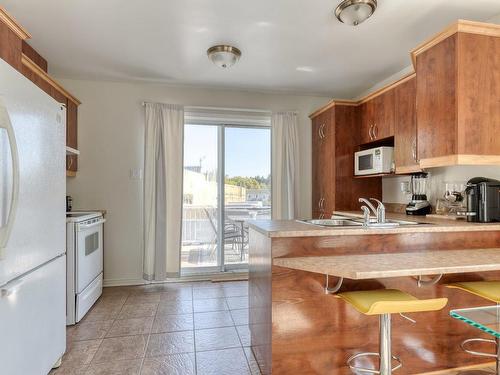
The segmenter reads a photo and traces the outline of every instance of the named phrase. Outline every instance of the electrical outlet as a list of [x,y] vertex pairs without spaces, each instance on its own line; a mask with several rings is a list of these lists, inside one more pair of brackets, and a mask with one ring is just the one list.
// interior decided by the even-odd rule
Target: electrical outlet
[[410,182],[408,181],[404,181],[400,183],[400,189],[402,193],[409,194],[411,193],[410,186]]

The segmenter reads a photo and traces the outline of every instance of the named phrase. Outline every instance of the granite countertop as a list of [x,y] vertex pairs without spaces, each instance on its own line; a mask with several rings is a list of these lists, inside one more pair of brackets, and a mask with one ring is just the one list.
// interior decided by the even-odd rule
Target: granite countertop
[[500,271],[500,249],[494,249],[472,249],[437,251],[426,251],[406,253],[348,255],[284,258],[275,258],[272,263],[277,266],[299,270],[358,280],[365,279],[412,276],[418,276],[472,272]]
[[[401,214],[387,213],[387,218],[395,220],[414,221],[428,225],[404,225],[392,228],[365,228],[360,226],[348,227],[340,227],[326,228],[301,222],[294,220],[261,220],[249,221],[248,223],[251,228],[269,237],[304,237],[325,236],[348,235],[392,234],[407,233],[444,232],[485,231],[500,231],[500,223],[471,223],[464,220],[450,220],[435,218],[430,218],[423,216],[412,216]],[[333,214],[349,216],[362,217],[361,213],[357,212],[336,212]]]

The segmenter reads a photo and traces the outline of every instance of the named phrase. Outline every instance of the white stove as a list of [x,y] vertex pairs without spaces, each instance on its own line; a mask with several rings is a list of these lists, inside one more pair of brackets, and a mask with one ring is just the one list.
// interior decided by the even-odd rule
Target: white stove
[[75,324],[81,320],[97,300],[102,293],[103,273],[103,225],[105,221],[101,212],[69,212],[66,214],[67,228],[67,325]]

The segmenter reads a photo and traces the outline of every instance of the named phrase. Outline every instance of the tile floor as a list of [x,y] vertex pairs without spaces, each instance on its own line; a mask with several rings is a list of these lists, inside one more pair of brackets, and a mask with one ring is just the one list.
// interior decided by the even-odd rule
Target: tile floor
[[[101,298],[79,324],[67,328],[67,350],[60,369],[51,371],[50,375],[244,375],[261,375],[258,366],[249,347],[250,343],[248,324],[248,283],[244,281],[215,283],[205,282],[157,284],[144,286],[105,288]],[[440,375],[458,375],[462,372],[451,371]]]
[[200,282],[176,284],[159,284],[146,286],[105,288],[102,297],[80,323],[67,329],[67,350],[60,368],[52,371],[49,375],[168,375],[261,375],[249,346],[250,342],[248,324],[248,283],[244,281],[220,283]]

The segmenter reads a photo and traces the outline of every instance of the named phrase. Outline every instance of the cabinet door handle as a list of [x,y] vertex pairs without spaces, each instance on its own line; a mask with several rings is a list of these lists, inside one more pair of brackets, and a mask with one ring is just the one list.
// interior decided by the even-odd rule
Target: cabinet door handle
[[374,124],[370,125],[369,132],[369,136],[370,140],[373,140],[374,139],[373,132],[372,133],[373,129],[373,125]]
[[321,124],[318,130],[320,139],[324,139],[325,137],[324,131],[323,130],[325,126],[324,122],[323,124]]
[[321,128],[322,138],[325,139],[326,137],[324,130],[326,125],[327,124],[323,124]]
[[377,124],[374,124],[373,127],[373,137],[374,135],[373,139],[377,139],[378,135],[378,128]]

